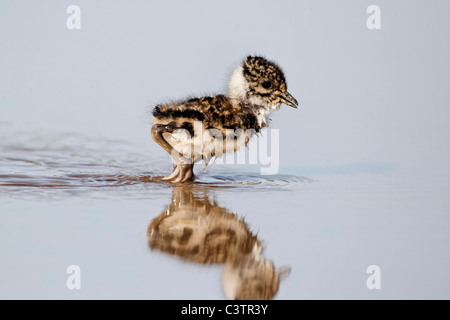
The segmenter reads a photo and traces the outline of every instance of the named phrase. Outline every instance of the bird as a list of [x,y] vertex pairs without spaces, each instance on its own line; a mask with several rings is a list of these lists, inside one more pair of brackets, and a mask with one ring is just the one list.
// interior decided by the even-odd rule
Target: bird
[[194,164],[203,159],[207,165],[212,157],[217,158],[228,152],[234,152],[247,145],[250,139],[264,128],[269,126],[270,120],[269,115],[283,104],[298,109],[298,102],[287,90],[286,78],[282,69],[278,64],[261,56],[249,55],[237,66],[231,74],[228,85],[228,94],[221,94],[187,99],[170,103],[157,104],[152,110],[153,122],[151,133],[152,139],[172,156],[173,164],[173,172],[160,180],[172,183],[186,182],[196,178],[193,171]]

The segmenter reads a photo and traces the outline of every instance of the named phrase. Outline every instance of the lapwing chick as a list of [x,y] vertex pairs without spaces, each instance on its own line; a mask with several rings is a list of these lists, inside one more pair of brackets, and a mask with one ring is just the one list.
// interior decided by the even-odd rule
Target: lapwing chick
[[277,64],[259,56],[248,56],[231,74],[228,87],[228,95],[219,95],[196,98],[169,104],[160,104],[153,109],[153,125],[151,131],[153,139],[173,157],[174,171],[162,180],[174,183],[182,182],[194,179],[193,167],[196,162],[203,160],[207,163],[213,157],[220,157],[226,152],[234,152],[247,144],[251,137],[269,125],[269,113],[279,109],[282,103],[297,109],[298,102],[287,90],[287,83],[283,72]]

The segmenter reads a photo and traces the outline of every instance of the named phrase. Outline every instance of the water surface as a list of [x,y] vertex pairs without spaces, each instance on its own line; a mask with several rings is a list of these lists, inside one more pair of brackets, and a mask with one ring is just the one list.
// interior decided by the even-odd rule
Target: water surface
[[[172,170],[169,158],[151,153],[152,148],[124,141],[41,130],[23,130],[4,124],[0,132],[0,229],[2,262],[0,268],[0,298],[57,298],[211,299],[231,298],[239,286],[263,288],[267,298],[293,299],[316,298],[440,298],[449,296],[450,253],[448,249],[450,200],[447,177],[411,175],[393,168],[363,166],[347,167],[343,172],[330,167],[331,175],[303,168],[284,168],[279,175],[261,177],[253,167],[215,166],[197,169],[198,181],[180,186],[157,181],[155,177],[167,174]],[[367,266],[377,264],[382,269],[382,289],[373,291],[366,287]],[[69,290],[66,285],[68,265],[79,265],[81,272],[81,290]],[[244,290],[240,291],[257,297],[260,290]],[[240,270],[251,270],[239,279]]]

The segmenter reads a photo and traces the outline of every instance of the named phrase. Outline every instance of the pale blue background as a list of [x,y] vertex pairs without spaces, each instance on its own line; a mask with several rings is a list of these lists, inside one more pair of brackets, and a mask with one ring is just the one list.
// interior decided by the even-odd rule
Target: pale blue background
[[[164,151],[150,140],[148,108],[169,98],[225,92],[228,74],[248,54],[261,54],[278,62],[286,72],[289,90],[301,104],[298,111],[284,106],[273,117],[273,127],[280,129],[280,171],[317,180],[317,184],[301,186],[289,192],[264,195],[258,192],[218,194],[222,203],[246,217],[268,243],[267,254],[277,265],[290,264],[294,271],[281,289],[278,298],[450,298],[449,258],[450,170],[450,29],[448,23],[449,1],[153,1],[18,1],[0,0],[0,125],[10,124],[28,131],[44,129],[124,140],[138,146],[135,152],[165,158]],[[114,201],[77,198],[26,200],[15,199],[0,205],[0,298],[220,298],[220,270],[175,263],[168,257],[160,257],[156,264],[150,260],[145,237],[146,224],[171,201],[169,188],[147,200],[122,199],[119,194]],[[82,290],[77,292],[65,289],[65,267],[70,264],[80,264],[83,272]],[[382,266],[382,291],[367,291],[365,269],[370,263]],[[81,30],[67,30],[66,7],[75,3],[81,7]],[[381,30],[368,30],[366,8],[373,3],[381,7]]]

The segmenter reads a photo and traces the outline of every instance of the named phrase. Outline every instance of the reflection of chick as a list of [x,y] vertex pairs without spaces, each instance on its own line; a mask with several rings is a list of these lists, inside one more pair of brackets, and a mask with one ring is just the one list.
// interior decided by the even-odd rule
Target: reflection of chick
[[189,186],[180,187],[173,189],[172,202],[158,217],[153,219],[148,227],[149,244],[151,248],[193,262],[203,264],[225,264],[223,279],[224,290],[228,299],[271,299],[277,293],[281,277],[287,273],[288,269],[276,270],[272,262],[265,260],[261,252],[261,245],[256,236],[251,233],[244,221],[237,218],[235,214],[230,213],[225,209],[210,201],[206,193],[199,196],[194,194]]
[[272,299],[279,289],[280,280],[289,273],[289,268],[285,266],[276,271],[273,263],[264,259],[256,246],[254,252],[245,256],[241,256],[241,260],[235,261],[235,263],[226,263],[223,274],[223,283],[225,294],[228,299],[239,300],[265,300]]
[[[173,182],[181,182],[194,178],[193,171],[194,163],[202,159],[208,162],[211,157],[220,157],[224,152],[235,151],[247,144],[251,136],[267,126],[269,121],[268,117],[271,112],[278,110],[283,103],[297,109],[298,102],[287,90],[286,80],[283,72],[276,64],[261,57],[249,56],[235,69],[230,78],[228,95],[218,95],[211,97],[194,98],[189,100],[171,104],[163,104],[156,106],[153,110],[153,125],[151,132],[153,139],[173,157],[174,167],[172,174],[162,179]],[[246,132],[246,137],[236,141],[229,139],[230,131],[242,130]],[[196,128],[196,123],[201,123],[200,128],[204,133],[200,134]],[[230,146],[222,141],[230,140]],[[181,134],[183,131],[189,134]]]

